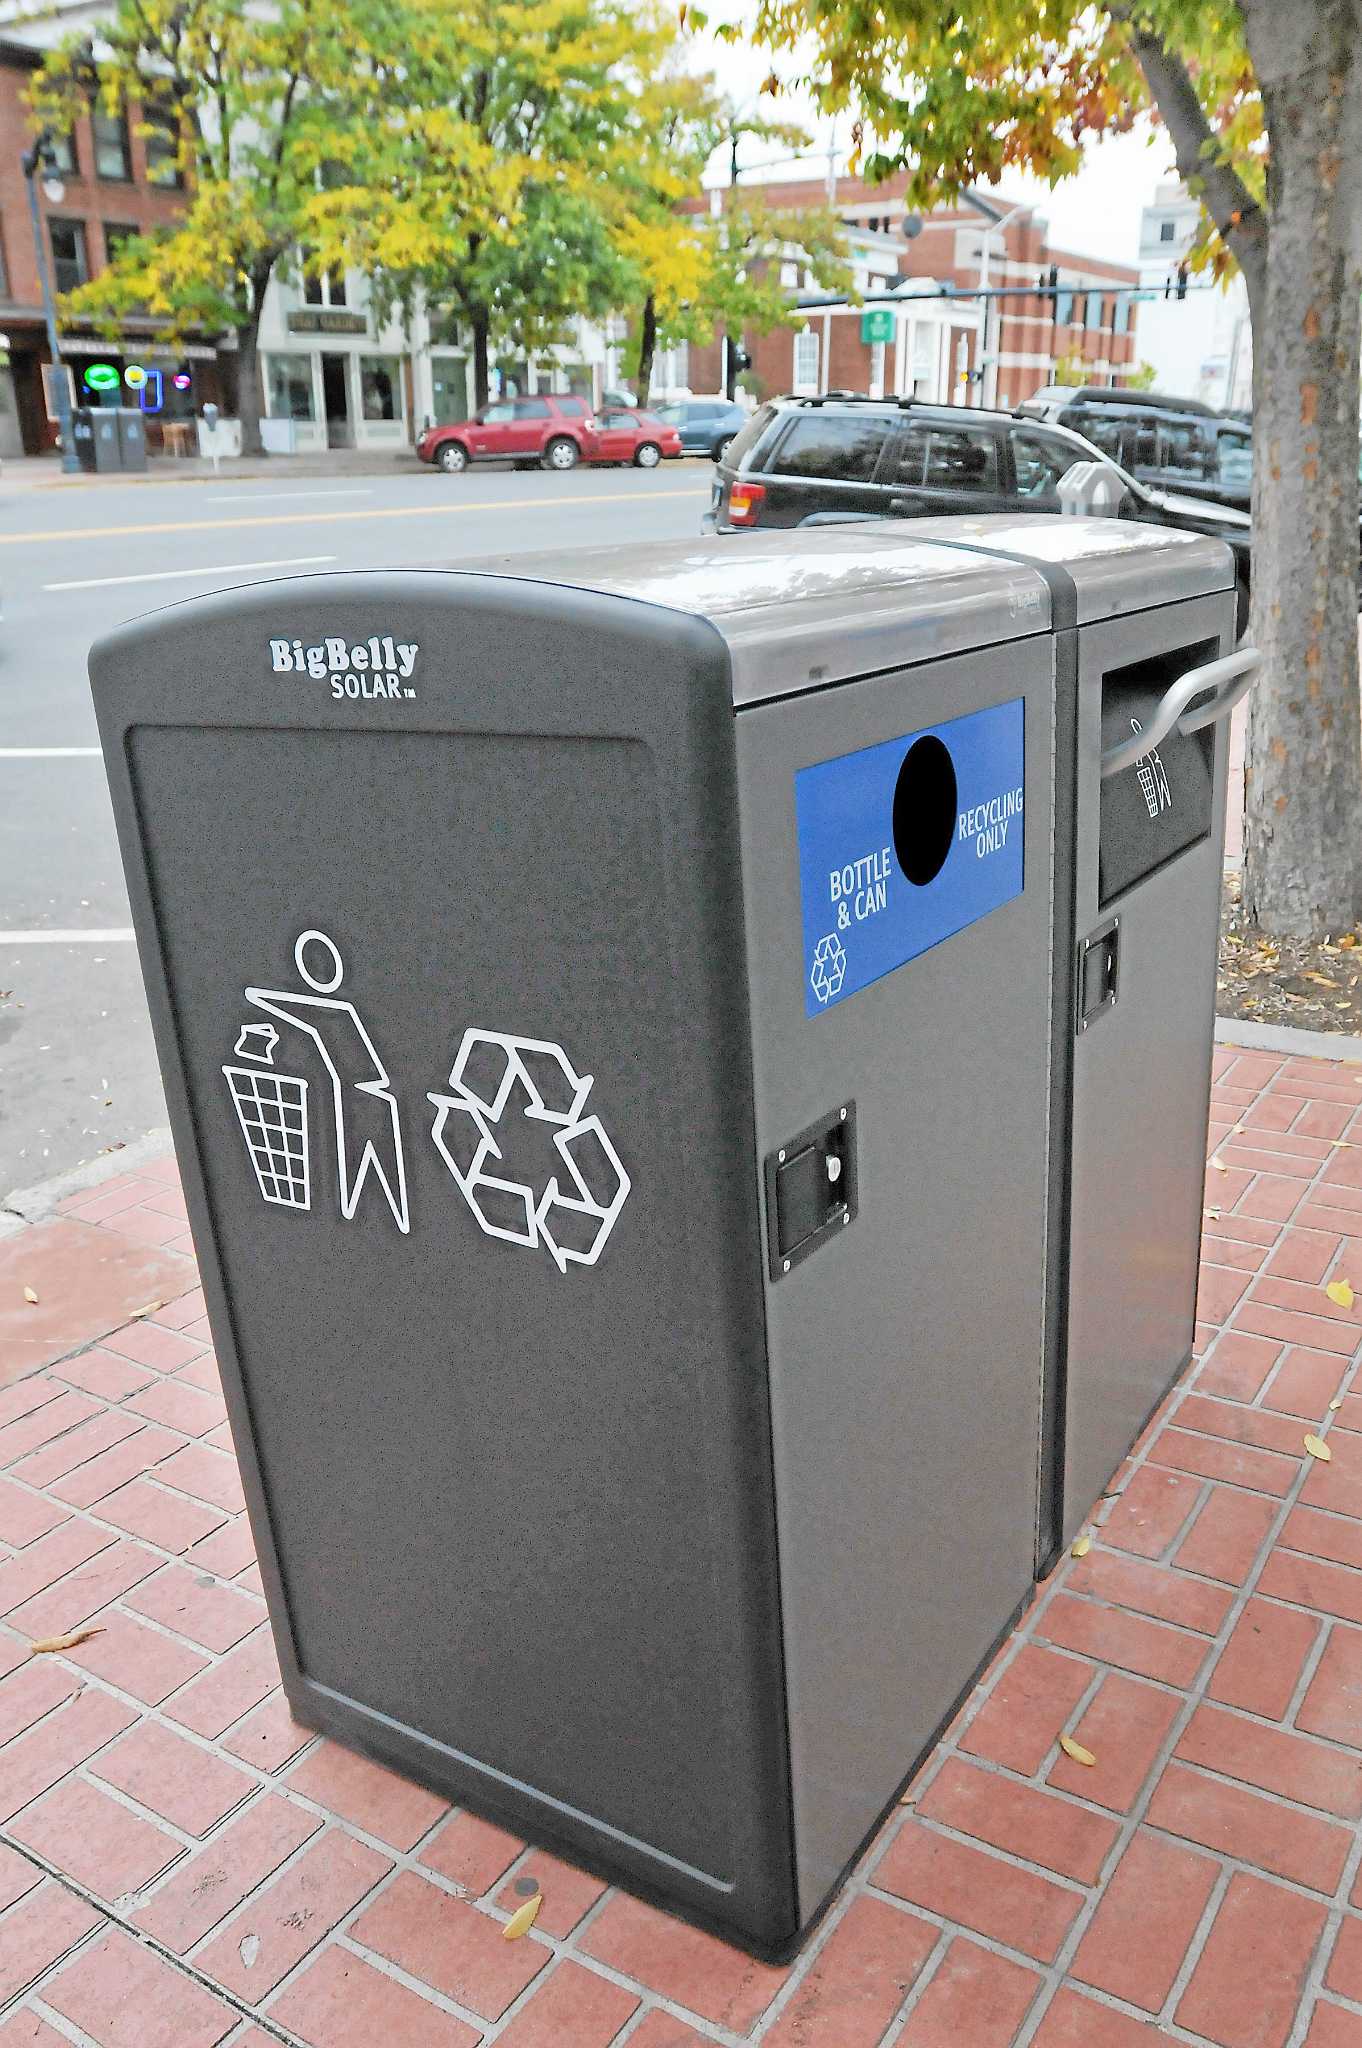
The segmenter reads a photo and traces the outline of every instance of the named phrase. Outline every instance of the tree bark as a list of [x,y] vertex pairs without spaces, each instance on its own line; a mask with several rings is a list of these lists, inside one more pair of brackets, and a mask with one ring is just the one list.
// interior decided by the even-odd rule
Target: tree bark
[[272,273],[272,265],[263,274],[257,273],[251,278],[249,311],[238,331],[236,406],[241,428],[243,456],[255,456],[263,453],[260,425],[262,406],[258,340],[265,299]]
[[1362,720],[1359,715],[1357,584],[1359,552],[1358,410],[1362,277],[1362,66],[1356,54],[1356,10],[1349,0],[1300,0],[1290,9],[1242,0],[1250,50],[1262,92],[1270,145],[1266,252],[1260,275],[1248,270],[1254,342],[1253,638],[1265,656],[1264,672],[1250,698],[1245,784],[1244,906],[1247,918],[1276,933],[1308,937],[1349,928],[1362,917]]
[[470,312],[469,321],[473,342],[473,359],[475,402],[476,409],[482,409],[489,401],[489,318],[486,308],[477,307]]
[[636,396],[639,407],[646,407],[649,400],[657,337],[656,300],[651,292],[645,298],[642,310],[636,383]]

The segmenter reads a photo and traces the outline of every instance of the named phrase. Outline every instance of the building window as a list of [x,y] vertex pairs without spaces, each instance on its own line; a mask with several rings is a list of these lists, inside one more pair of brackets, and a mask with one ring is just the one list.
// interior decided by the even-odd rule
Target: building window
[[49,231],[55,287],[58,292],[70,292],[86,282],[89,275],[84,222],[49,218]]
[[74,132],[59,134],[48,130],[51,166],[64,176],[79,176],[79,167]]
[[818,391],[819,371],[819,342],[817,334],[807,329],[795,335],[793,353],[793,388],[796,393],[814,394]]
[[103,232],[106,263],[112,264],[125,243],[138,235],[140,231],[136,225],[106,221],[103,224]]
[[276,355],[266,358],[266,381],[268,409],[270,416],[306,421],[315,420],[311,356]]
[[365,421],[396,421],[402,419],[403,411],[400,388],[401,374],[399,357],[365,356],[360,358],[361,412]]
[[1068,326],[1074,322],[1075,295],[1072,290],[1062,288],[1057,290],[1055,297],[1055,325]]
[[125,182],[131,180],[131,164],[128,127],[125,113],[121,110],[115,113],[98,110],[92,116],[91,122],[94,145],[95,173],[100,180]]
[[1085,323],[1088,330],[1093,332],[1100,331],[1103,325],[1103,315],[1104,305],[1102,292],[1091,291],[1086,294],[1086,314]]
[[780,283],[783,288],[797,288],[799,281],[799,266],[792,262],[783,262],[780,267]]
[[1173,220],[1165,220],[1160,223],[1159,230],[1159,238],[1161,243],[1171,243],[1175,240],[1176,224]]
[[316,272],[306,272],[303,281],[303,294],[305,303],[310,306],[339,308],[347,305],[345,273],[339,269],[324,273]]
[[431,354],[433,410],[436,424],[444,424],[464,420],[468,414],[467,361],[463,355]]
[[1130,324],[1130,300],[1128,294],[1119,294],[1115,300],[1113,309],[1112,330],[1114,334],[1125,334],[1129,332]]
[[179,158],[179,138],[178,125],[173,107],[165,102],[144,105],[144,118],[148,131],[144,139],[146,177],[149,184],[163,188],[179,189],[183,187],[184,177]]

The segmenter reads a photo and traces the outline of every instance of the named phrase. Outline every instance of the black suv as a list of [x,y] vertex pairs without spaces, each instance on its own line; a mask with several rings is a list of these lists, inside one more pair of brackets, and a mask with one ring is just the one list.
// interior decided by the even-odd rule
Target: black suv
[[[716,467],[711,510],[702,523],[707,531],[728,532],[826,522],[829,516],[929,516],[999,512],[1060,512],[1059,480],[1076,462],[1111,459],[1071,430],[1011,413],[930,405],[907,399],[873,400],[849,393],[832,393],[820,398],[786,397],[764,403],[735,438]],[[1151,489],[1111,463],[1122,483],[1119,516],[1211,535],[1229,543],[1236,556],[1240,632],[1248,621],[1250,524],[1246,514],[1203,499]]]
[[1225,416],[1203,402],[1147,391],[1091,387],[1048,387],[1017,407],[1019,414],[1067,427],[1087,439],[1124,470],[1153,489],[1188,490],[1195,496],[1247,510],[1251,501],[1253,452],[1251,426],[1241,419]]

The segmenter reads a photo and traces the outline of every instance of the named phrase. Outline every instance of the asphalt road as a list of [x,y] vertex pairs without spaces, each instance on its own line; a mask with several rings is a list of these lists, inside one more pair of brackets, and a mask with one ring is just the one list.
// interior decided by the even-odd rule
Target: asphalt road
[[166,604],[244,581],[319,571],[462,563],[498,552],[695,536],[709,493],[709,464],[685,461],[654,472],[599,470],[557,475],[481,469],[452,479],[415,467],[410,475],[266,480],[13,485],[0,478],[0,1153],[0,1200],[166,1122],[86,675],[89,645],[114,625]]

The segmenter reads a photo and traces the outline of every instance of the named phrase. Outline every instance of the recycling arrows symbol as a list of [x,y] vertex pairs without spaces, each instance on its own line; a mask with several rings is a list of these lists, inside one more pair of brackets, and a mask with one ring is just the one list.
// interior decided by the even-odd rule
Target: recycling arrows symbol
[[[578,1075],[561,1045],[472,1028],[465,1033],[449,1077],[450,1093],[430,1092],[427,1097],[436,1109],[431,1138],[484,1233],[531,1249],[542,1243],[562,1274],[570,1264],[595,1265],[630,1191],[631,1182],[598,1116],[583,1115],[594,1077]],[[505,1156],[494,1132],[507,1136],[503,1123],[517,1086],[524,1091],[523,1117],[553,1127],[553,1143],[571,1191],[566,1193],[556,1173],[538,1195],[532,1187],[488,1170]]]

